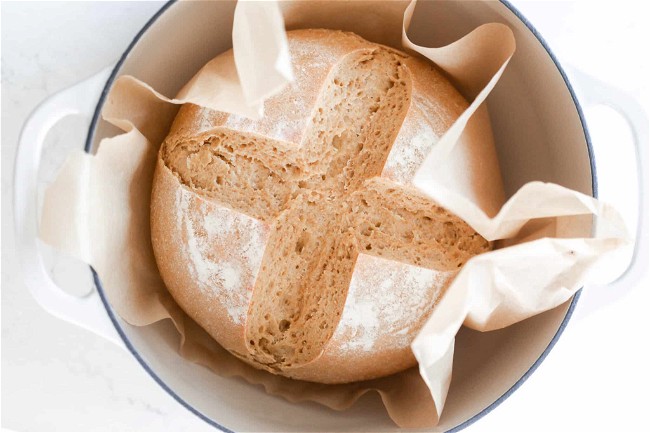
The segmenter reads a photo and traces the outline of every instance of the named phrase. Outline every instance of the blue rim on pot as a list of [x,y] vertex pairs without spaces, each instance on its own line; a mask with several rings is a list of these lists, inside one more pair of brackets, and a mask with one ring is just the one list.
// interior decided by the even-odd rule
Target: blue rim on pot
[[[199,411],[174,392],[152,369],[131,343],[118,321],[109,303],[98,275],[91,266],[94,282],[102,302],[110,319],[128,350],[137,360],[148,374],[170,395],[179,403],[191,412],[212,426],[224,432],[234,432]],[[595,162],[592,144],[582,109],[566,74],[545,40],[529,21],[507,0],[500,0],[533,34],[544,48],[552,60],[563,79],[574,103],[579,117],[586,141],[591,173],[593,197],[598,198],[598,186]],[[545,359],[555,345],[570,320],[581,293],[580,289],[574,296],[564,318],[552,339],[541,355],[517,382],[494,402],[466,421],[452,428],[447,432],[457,432],[476,422],[497,407],[522,385],[526,381]],[[133,48],[142,36],[165,11],[177,1],[169,0],[143,27],[136,35],[122,55],[111,73],[102,91],[90,124],[84,148],[86,152],[91,152],[96,127],[99,120],[102,108],[111,87],[117,77],[118,71]]]

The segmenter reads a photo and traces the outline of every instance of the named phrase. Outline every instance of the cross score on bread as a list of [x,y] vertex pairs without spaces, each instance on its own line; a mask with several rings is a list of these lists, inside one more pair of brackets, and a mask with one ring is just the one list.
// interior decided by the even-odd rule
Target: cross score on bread
[[328,76],[298,144],[224,127],[215,127],[198,140],[166,141],[160,153],[165,164],[186,187],[241,213],[270,224],[271,230],[246,316],[246,353],[240,355],[271,370],[281,370],[309,363],[320,355],[333,335],[343,311],[348,288],[359,252],[438,271],[455,271],[478,250],[488,250],[488,243],[460,220],[411,187],[398,184],[380,176],[405,116],[411,95],[411,87],[402,54],[386,48],[375,47],[346,56]]

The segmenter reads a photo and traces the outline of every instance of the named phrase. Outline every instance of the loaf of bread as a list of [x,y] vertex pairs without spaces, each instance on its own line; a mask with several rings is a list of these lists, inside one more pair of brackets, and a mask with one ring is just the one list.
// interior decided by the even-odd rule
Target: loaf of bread
[[[410,182],[427,153],[468,104],[454,88],[430,63],[346,32],[327,30],[300,30],[287,33],[296,82],[265,102],[265,116],[257,121],[188,104],[182,107],[159,153],[151,202],[152,243],[162,279],[181,308],[232,354],[255,367],[293,378],[324,383],[345,383],[388,375],[416,365],[409,345],[433,310],[441,294],[466,260],[491,248],[488,242],[457,217],[436,204],[413,187]],[[477,173],[467,173],[461,181],[479,185],[484,177],[499,175],[491,160]],[[234,62],[231,50],[221,55],[224,62]],[[463,158],[481,158],[475,151]]]

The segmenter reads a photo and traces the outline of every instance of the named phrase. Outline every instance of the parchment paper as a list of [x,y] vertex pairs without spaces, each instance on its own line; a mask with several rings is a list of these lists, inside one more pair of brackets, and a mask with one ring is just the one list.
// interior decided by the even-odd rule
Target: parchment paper
[[[312,2],[239,2],[234,15],[233,43],[236,68],[223,68],[224,58],[211,61],[171,100],[133,77],[123,76],[115,82],[103,111],[103,118],[123,130],[125,134],[102,140],[95,156],[80,152],[71,156],[46,194],[41,225],[41,239],[91,264],[99,275],[113,307],[127,322],[141,327],[170,317],[181,335],[180,355],[223,376],[239,376],[291,401],[314,401],[335,409],[346,409],[367,391],[378,391],[391,418],[401,427],[427,427],[437,424],[450,385],[455,335],[462,324],[480,331],[499,329],[562,304],[588,281],[604,282],[622,272],[631,243],[617,211],[588,196],[554,184],[532,182],[523,186],[500,210],[485,205],[480,196],[472,196],[444,170],[444,162],[462,145],[465,133],[491,133],[484,101],[499,79],[516,47],[510,28],[498,23],[482,25],[461,39],[445,47],[424,47],[413,44],[406,35],[416,1]],[[446,208],[460,216],[488,240],[496,241],[497,250],[472,258],[460,272],[411,346],[420,366],[386,378],[344,385],[323,385],[292,380],[255,369],[230,356],[177,306],[167,291],[158,273],[150,241],[149,212],[151,186],[157,151],[180,104],[188,102],[255,118],[263,114],[263,101],[278,92],[293,79],[284,29],[328,27],[354,31],[367,39],[420,53],[444,70],[471,104],[433,149],[416,175],[415,185]],[[609,270],[608,276],[595,271]]]

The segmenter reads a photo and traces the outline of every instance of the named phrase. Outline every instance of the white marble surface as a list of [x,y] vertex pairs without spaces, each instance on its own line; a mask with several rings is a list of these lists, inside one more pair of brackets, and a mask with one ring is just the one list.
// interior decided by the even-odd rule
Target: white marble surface
[[[14,430],[75,430],[195,431],[212,429],[174,401],[141,368],[129,354],[90,333],[49,316],[33,301],[23,284],[15,256],[11,201],[13,162],[20,128],[30,111],[47,96],[90,75],[116,59],[145,21],[161,6],[159,2],[71,3],[15,3],[2,3],[2,423],[2,427]],[[614,304],[602,305],[593,313],[584,307],[602,304],[602,289],[587,290],[576,317],[548,358],[524,386],[497,409],[466,431],[634,431],[648,425],[645,420],[650,359],[646,351],[650,328],[644,320],[650,301],[648,276]],[[639,97],[648,112],[650,93],[646,80],[650,73],[646,46],[641,41],[650,39],[645,21],[642,2],[630,2],[614,7],[611,2],[515,2],[516,6],[538,27],[562,62],[568,62]],[[587,110],[594,141],[604,163],[600,169],[602,195],[615,201],[630,214],[633,206],[628,197],[614,193],[630,172],[629,161],[606,153],[630,139],[623,122],[604,109]],[[85,120],[69,117],[56,126],[47,140],[48,147],[39,178],[42,184],[49,181],[70,148],[81,146],[85,132]],[[87,274],[79,280],[73,262],[55,256],[49,262],[56,281],[78,295],[89,289]]]

